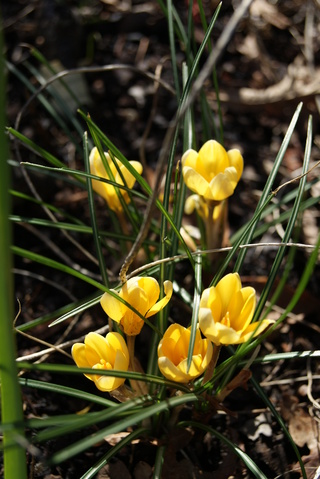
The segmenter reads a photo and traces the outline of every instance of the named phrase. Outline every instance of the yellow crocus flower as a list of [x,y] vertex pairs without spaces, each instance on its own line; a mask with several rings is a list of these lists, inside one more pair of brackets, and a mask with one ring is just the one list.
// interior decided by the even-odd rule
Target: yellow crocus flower
[[[131,189],[136,181],[134,177],[122,163],[118,159],[114,159],[117,164],[118,168],[115,165],[109,154],[104,153],[112,175],[111,179],[110,177],[105,169],[97,148],[95,146],[91,152],[89,157],[90,167],[90,172],[94,175],[113,181],[118,184],[124,186],[124,185]],[[118,213],[123,211],[122,205],[115,187],[110,184],[97,180],[92,180],[92,185],[94,190],[105,199],[110,209]],[[143,168],[141,163],[137,161],[130,161],[130,163],[136,171],[141,175]],[[125,203],[129,203],[130,199],[128,193],[123,189],[119,189],[119,192],[122,196]],[[117,171],[120,170],[121,174]]]
[[[121,334],[114,332],[107,333],[106,337],[94,332],[90,332],[85,338],[84,343],[77,343],[72,346],[72,355],[75,362],[79,368],[93,368],[98,374],[98,370],[114,370],[127,371],[129,366],[129,352],[125,341]],[[120,378],[108,376],[104,376],[97,374],[85,374],[86,377],[94,382],[97,388],[102,391],[112,391],[118,388],[125,382],[125,378]]]
[[[161,300],[157,302],[160,294],[160,288],[158,283],[154,278],[148,277],[131,277],[123,286],[118,294],[115,290],[111,290],[118,295],[134,308],[145,318],[149,318],[157,313],[166,306],[172,296],[173,286],[171,281],[164,281],[164,291],[165,295]],[[108,316],[119,324],[126,335],[133,336],[139,334],[144,324],[144,320],[138,316],[135,312],[109,293],[104,293],[100,301],[102,307]]]
[[207,200],[220,202],[232,195],[242,174],[243,168],[243,159],[239,150],[233,149],[227,152],[224,147],[214,140],[208,140],[197,153],[193,148],[185,152],[182,158],[182,173],[187,187],[192,191]]
[[251,323],[256,304],[256,293],[254,288],[250,287],[243,287],[238,273],[230,273],[221,279],[217,285],[204,290],[201,297],[199,312],[199,326],[204,336],[218,346],[222,345],[239,344],[246,342],[249,339],[258,335],[264,331],[273,321],[268,319],[258,322]]
[[188,372],[187,369],[187,361],[190,338],[191,333],[190,328],[186,328],[176,323],[170,326],[166,331],[158,346],[158,365],[161,372],[166,378],[179,383],[187,383],[193,380],[202,374],[205,370],[210,362],[213,351],[212,343],[206,339],[202,339],[199,329],[197,330],[191,364]]

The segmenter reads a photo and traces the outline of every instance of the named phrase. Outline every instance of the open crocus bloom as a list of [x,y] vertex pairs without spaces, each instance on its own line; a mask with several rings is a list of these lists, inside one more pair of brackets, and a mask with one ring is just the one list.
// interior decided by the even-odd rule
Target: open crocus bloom
[[[83,368],[93,368],[98,374],[98,370],[114,370],[127,371],[129,366],[129,354],[127,346],[123,337],[119,333],[111,332],[104,337],[97,333],[91,332],[85,338],[84,343],[77,343],[72,346],[72,355],[74,360],[78,367]],[[104,376],[97,374],[85,374],[86,377],[94,382],[97,388],[102,391],[112,391],[116,389],[125,382],[125,378],[120,378],[108,376]]]
[[[113,181],[119,185],[126,186],[131,189],[136,181],[134,177],[122,163],[118,159],[114,159],[117,164],[118,168],[115,165],[109,154],[105,152],[105,156],[111,172],[110,177],[107,172],[97,149],[95,146],[91,152],[89,157],[90,167],[90,172],[94,175]],[[117,191],[113,185],[97,180],[92,180],[92,185],[95,191],[105,199],[110,209],[116,212],[121,212],[123,209]],[[141,163],[136,161],[130,161],[130,163],[136,171],[141,175],[143,168]],[[125,202],[129,204],[129,194],[123,189],[119,189],[119,192],[122,196]]]
[[199,329],[197,330],[191,364],[188,372],[187,369],[187,361],[190,338],[191,333],[189,328],[185,328],[178,324],[172,324],[166,331],[158,346],[158,365],[161,372],[166,378],[179,383],[187,383],[201,375],[207,367],[211,359],[213,351],[212,343],[206,339],[202,339]]
[[235,149],[227,151],[215,140],[208,140],[197,153],[193,148],[185,152],[182,158],[182,173],[187,187],[192,191],[207,200],[216,201],[220,202],[232,195],[242,174],[243,168],[243,159],[239,150]]
[[[161,300],[157,302],[160,294],[160,288],[158,283],[154,278],[148,277],[131,277],[123,286],[118,294],[114,289],[112,291],[127,302],[145,318],[152,316],[157,313],[166,306],[172,296],[173,286],[171,281],[164,281],[164,291],[165,295]],[[132,310],[115,297],[108,293],[104,293],[100,301],[103,309],[110,318],[120,324],[121,327],[125,334],[132,336],[139,334],[144,324],[144,320]]]
[[262,321],[251,323],[256,304],[256,293],[253,287],[246,287],[242,288],[241,280],[237,273],[231,273],[222,278],[216,286],[204,290],[201,297],[199,312],[199,325],[203,335],[216,345],[223,345],[238,344],[246,342],[249,338],[254,337],[263,332],[274,321],[266,319]]

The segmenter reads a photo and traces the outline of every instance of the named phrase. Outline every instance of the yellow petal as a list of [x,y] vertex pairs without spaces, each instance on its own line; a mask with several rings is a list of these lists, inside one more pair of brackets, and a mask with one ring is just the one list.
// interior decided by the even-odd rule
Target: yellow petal
[[[128,281],[122,288],[121,293],[126,301],[144,316],[148,310],[149,304],[148,298],[146,293],[137,283],[130,285]],[[127,309],[125,305],[126,310]]]
[[[187,356],[188,352],[188,348],[190,336],[190,330],[184,330],[182,334],[178,340],[175,345],[174,352],[174,364],[177,365]],[[187,334],[185,334],[185,331],[187,331]]]
[[[222,310],[222,301],[216,287],[211,287],[206,290],[203,294],[203,302],[200,303],[200,307],[206,307],[210,309],[212,313],[212,317],[214,322],[218,322],[221,320]],[[205,303],[206,300],[206,305]]]
[[212,179],[210,183],[210,187],[212,198],[216,201],[222,201],[227,198],[231,196],[234,192],[236,185],[237,187],[236,175],[236,171],[233,167],[225,170],[223,173],[219,173]]
[[155,314],[161,310],[167,305],[171,298],[173,290],[173,286],[172,282],[168,280],[164,282],[164,289],[165,297],[164,297],[153,306],[150,308],[146,315],[146,319],[147,318]]
[[127,351],[121,350],[117,350],[115,360],[113,369],[115,370],[126,371],[128,370],[129,364],[129,354],[127,349]]
[[160,293],[160,288],[158,283],[154,278],[150,277],[140,277],[138,281],[139,287],[141,287],[145,292],[146,296],[148,300],[148,309],[155,304],[159,297]]
[[232,324],[234,328],[239,331],[241,330],[243,331],[247,328],[251,321],[253,316],[256,304],[256,294],[255,289],[251,287],[241,288],[242,301],[243,305],[239,314],[235,321]]
[[184,180],[188,188],[195,193],[208,199],[213,199],[209,183],[197,171],[187,166],[182,168]]
[[241,335],[233,329],[224,325],[220,323],[219,323],[214,326],[216,326],[216,330],[215,341],[213,341],[216,345],[220,344],[223,345],[238,344],[240,340]]
[[169,337],[163,337],[160,341],[158,347],[158,356],[160,357],[164,356],[169,358],[175,365],[177,363],[174,359],[174,351],[176,342],[171,338]]
[[205,356],[204,354],[202,365],[203,371],[207,368],[211,360],[213,353],[213,346],[211,341],[206,339],[203,339],[203,346],[205,349]]
[[73,359],[78,367],[81,368],[89,368],[92,366],[88,362],[85,352],[85,345],[81,343],[77,343],[72,346],[72,350],[71,351]]
[[111,332],[107,334],[106,339],[110,347],[117,352],[116,354],[115,362],[114,367],[116,369],[125,369],[125,368],[117,366],[116,363],[117,353],[121,352],[127,360],[128,364],[129,364],[129,353],[126,342],[121,334],[116,332]]
[[86,353],[88,361],[92,366],[100,362],[100,359],[108,359],[109,362],[114,362],[109,359],[110,349],[107,342],[105,338],[99,334],[94,332],[90,332],[85,339]]
[[[125,183],[126,186],[131,189],[133,187],[136,180],[135,178],[123,164],[121,164],[120,167],[121,175],[123,176]],[[130,161],[130,163],[137,172],[141,175],[143,168],[141,163],[137,161]],[[119,173],[115,176],[117,183],[118,183],[122,185],[123,183],[122,179]]]
[[197,167],[197,171],[204,176],[205,179],[210,182],[213,177],[222,172],[229,166],[229,159],[226,151],[223,146],[214,140],[209,140],[203,145],[199,151],[199,155]]
[[177,382],[182,383],[187,383],[190,379],[180,371],[167,357],[163,356],[158,358],[158,365],[161,372],[167,379]]
[[243,171],[243,158],[239,150],[237,149],[232,149],[227,152],[228,158],[229,158],[230,166],[232,166],[236,169],[237,173],[237,182],[240,179]]
[[95,376],[94,380],[96,387],[100,390],[105,392],[109,392],[114,390],[121,386],[125,381],[125,378],[119,378],[108,376]]
[[257,322],[251,323],[241,336],[241,341],[238,343],[243,343],[249,340],[250,338],[255,337],[262,333],[268,326],[274,323],[274,321],[269,319],[266,319],[259,322]]
[[191,149],[188,149],[183,155],[181,160],[183,169],[186,165],[186,167],[189,167],[195,170],[197,165],[197,162],[198,154],[195,150]]
[[[121,301],[117,300],[117,298],[106,292],[101,298],[100,303],[105,312],[110,318],[119,323],[126,309],[126,307]],[[114,290],[110,290],[112,291],[118,295],[118,293]]]
[[238,273],[230,273],[222,278],[218,283],[216,287],[217,292],[221,300],[222,306],[222,317],[226,314],[229,305],[235,292],[241,290],[241,281]]
[[201,307],[199,310],[199,317],[198,315],[199,321],[199,326],[203,334],[207,337],[207,331],[211,326],[211,324],[214,324],[213,316],[212,314],[212,310],[209,308]]

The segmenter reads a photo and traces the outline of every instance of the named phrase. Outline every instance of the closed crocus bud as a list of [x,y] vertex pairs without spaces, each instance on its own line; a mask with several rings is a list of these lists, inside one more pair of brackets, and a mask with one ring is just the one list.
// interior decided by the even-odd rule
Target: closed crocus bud
[[[112,289],[113,292],[128,303],[145,318],[149,318],[157,313],[165,307],[171,298],[173,289],[171,281],[164,281],[164,291],[165,295],[159,302],[160,288],[158,283],[154,278],[148,277],[132,277],[123,285],[119,293]],[[144,324],[144,320],[131,309],[109,293],[104,293],[100,301],[103,309],[110,318],[120,324],[121,327],[125,334],[132,336],[139,334]]]
[[79,368],[93,368],[96,374],[84,374],[87,378],[93,381],[99,390],[109,392],[119,388],[125,382],[125,378],[120,378],[103,375],[99,375],[99,370],[112,370],[127,371],[129,366],[129,352],[125,341],[121,334],[114,332],[110,332],[104,337],[96,332],[92,332],[85,336],[84,343],[77,343],[72,346],[72,355],[75,362]]
[[209,201],[215,201],[219,202],[224,200],[232,195],[242,174],[243,168],[243,159],[239,150],[233,149],[227,152],[224,147],[214,140],[208,140],[197,153],[193,148],[185,152],[182,158],[182,172],[186,185],[190,190]]
[[178,324],[172,324],[166,331],[158,346],[158,365],[161,372],[167,379],[180,383],[187,383],[193,380],[199,376],[204,372],[211,360],[213,349],[211,342],[206,339],[202,339],[199,329],[196,331],[196,335],[190,368],[187,371],[187,361],[190,338],[191,333],[190,328],[186,328]]
[[199,326],[204,336],[218,346],[222,345],[241,344],[263,332],[273,321],[268,319],[258,322],[251,323],[256,305],[256,293],[253,287],[246,287],[242,288],[241,280],[237,273],[231,273],[222,278],[217,285],[204,290],[201,297],[199,312]]
[[[112,175],[109,175],[105,168],[97,148],[95,146],[91,152],[89,157],[90,167],[90,172],[94,175],[101,177],[108,180],[113,181],[119,185],[126,186],[131,189],[133,188],[135,182],[135,178],[121,162],[117,159],[115,159],[117,166],[115,164],[108,153],[105,153],[106,160]],[[105,199],[110,209],[117,213],[122,212],[123,208],[115,187],[110,184],[97,180],[92,180],[92,185],[94,190]],[[130,163],[136,171],[141,175],[143,168],[141,163],[136,161],[130,161]],[[130,202],[128,193],[123,189],[119,189],[119,193],[122,197],[126,204]]]

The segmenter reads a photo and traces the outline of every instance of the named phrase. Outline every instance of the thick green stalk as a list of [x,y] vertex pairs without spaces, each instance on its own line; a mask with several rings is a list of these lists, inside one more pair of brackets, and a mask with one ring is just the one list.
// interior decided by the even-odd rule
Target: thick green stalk
[[1,267],[0,272],[0,370],[1,392],[1,409],[3,433],[3,439],[4,475],[5,479],[22,479],[27,478],[25,451],[21,444],[25,442],[23,426],[22,425],[23,419],[21,395],[17,375],[15,347],[13,331],[13,284],[11,270],[11,255],[10,251],[11,233],[9,222],[9,168],[7,163],[8,155],[6,140],[4,132],[5,126],[5,93],[3,49],[2,33],[0,30],[0,156],[1,160],[0,167],[0,260]]

